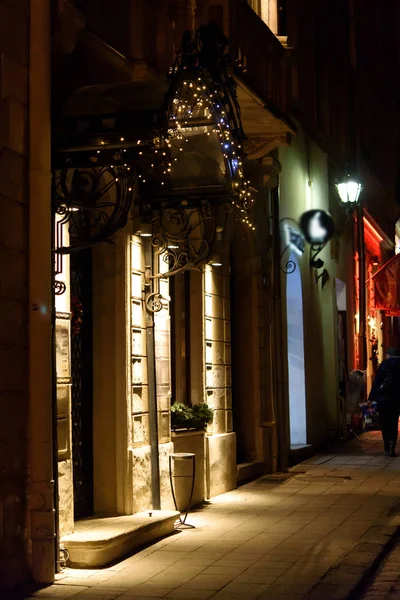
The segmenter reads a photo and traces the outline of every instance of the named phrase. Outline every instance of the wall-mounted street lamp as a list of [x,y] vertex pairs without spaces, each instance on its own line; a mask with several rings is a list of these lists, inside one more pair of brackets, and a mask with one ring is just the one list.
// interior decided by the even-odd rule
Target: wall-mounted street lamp
[[365,261],[364,222],[364,212],[361,192],[363,187],[359,178],[353,174],[348,172],[340,182],[336,183],[336,188],[341,201],[348,211],[355,209],[355,215],[357,227],[357,248],[359,263],[359,317],[358,340],[358,351],[359,363],[358,368],[361,370],[366,370],[367,366],[366,320],[366,297],[365,288],[366,284]]
[[322,273],[318,274],[318,271],[324,267],[324,261],[318,256],[335,233],[335,225],[331,216],[325,211],[318,209],[315,209],[304,212],[301,216],[299,224],[306,241],[310,244],[310,266],[315,269],[315,279],[317,283],[321,279],[323,288],[329,279],[329,274],[325,268]]
[[342,203],[346,205],[355,206],[359,200],[362,189],[362,185],[358,178],[349,174],[347,174],[341,182],[336,183],[336,187],[337,191]]

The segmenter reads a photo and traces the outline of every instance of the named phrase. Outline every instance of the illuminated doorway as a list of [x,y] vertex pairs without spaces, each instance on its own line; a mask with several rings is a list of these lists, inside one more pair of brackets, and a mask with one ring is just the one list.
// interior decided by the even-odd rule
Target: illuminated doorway
[[303,316],[302,286],[301,275],[296,254],[292,253],[289,259],[296,265],[296,269],[287,276],[286,296],[287,306],[287,335],[288,357],[289,394],[290,445],[292,446],[307,445],[306,412],[305,376],[304,367],[304,339]]

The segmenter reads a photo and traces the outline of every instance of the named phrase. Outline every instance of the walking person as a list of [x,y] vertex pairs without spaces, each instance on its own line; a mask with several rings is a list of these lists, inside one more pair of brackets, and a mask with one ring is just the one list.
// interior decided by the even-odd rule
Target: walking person
[[398,424],[400,409],[400,349],[394,348],[389,348],[387,352],[386,358],[379,367],[374,380],[369,397],[370,402],[376,401],[380,421],[385,452],[390,456],[395,457],[396,453],[395,451],[398,435]]

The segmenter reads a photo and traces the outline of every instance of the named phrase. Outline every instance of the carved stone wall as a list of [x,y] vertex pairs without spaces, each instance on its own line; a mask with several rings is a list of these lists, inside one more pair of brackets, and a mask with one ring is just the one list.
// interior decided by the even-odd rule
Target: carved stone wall
[[206,402],[214,411],[213,423],[209,427],[209,431],[216,433],[223,433],[232,431],[232,394],[231,371],[231,336],[230,313],[230,291],[229,268],[227,261],[223,267],[212,267],[206,264],[204,279],[204,290],[205,294],[204,307],[205,359],[205,382]]
[[27,174],[27,114],[28,92],[28,33],[27,2],[23,0],[18,1],[6,0],[0,3],[0,316],[0,410],[2,417],[0,425],[0,589],[7,589],[25,578],[27,571],[24,542],[25,534],[25,497],[26,465],[28,359],[27,296],[28,263],[27,252],[28,237]]

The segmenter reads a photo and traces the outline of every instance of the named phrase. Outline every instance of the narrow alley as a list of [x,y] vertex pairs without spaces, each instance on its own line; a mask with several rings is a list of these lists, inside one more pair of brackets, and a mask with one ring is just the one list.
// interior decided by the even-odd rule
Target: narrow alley
[[357,591],[390,540],[395,534],[400,523],[400,458],[390,458],[383,454],[380,431],[363,434],[361,443],[355,439],[335,448],[333,453],[320,453],[293,468],[287,473],[263,477],[236,490],[222,495],[189,514],[188,521],[194,528],[180,531],[108,568],[97,570],[64,569],[54,585],[24,594],[25,598],[81,599],[90,597],[100,600],[151,598],[274,600],[344,600]]

